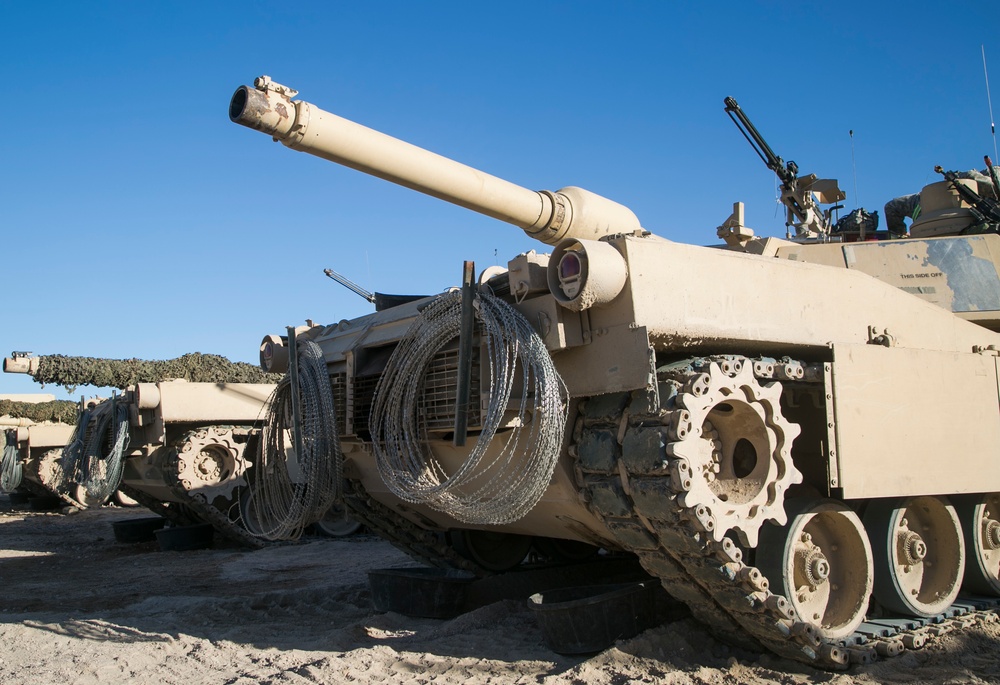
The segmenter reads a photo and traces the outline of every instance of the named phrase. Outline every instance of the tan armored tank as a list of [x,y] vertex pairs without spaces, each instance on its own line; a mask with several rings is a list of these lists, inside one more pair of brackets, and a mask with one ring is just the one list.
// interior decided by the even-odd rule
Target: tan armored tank
[[[178,524],[210,522],[222,533],[239,541],[258,543],[238,522],[238,488],[247,488],[247,470],[252,462],[247,449],[259,427],[273,383],[226,382],[229,378],[263,380],[268,376],[248,365],[236,365],[212,355],[193,355],[162,362],[53,356],[35,357],[14,356],[4,360],[4,370],[10,373],[29,373],[39,381],[75,385],[80,384],[121,385],[124,394],[85,407],[59,459],[51,465],[53,489],[68,500],[87,507],[101,503],[118,490]],[[216,382],[165,381],[133,382],[159,378],[166,374],[203,378]]]
[[[31,374],[38,382],[119,387],[125,393],[86,407],[55,469],[59,476],[58,493],[69,501],[89,507],[104,501],[111,492],[124,494],[179,525],[209,522],[224,536],[258,546],[268,540],[295,539],[313,522],[323,535],[343,536],[357,530],[357,523],[346,519],[342,509],[330,509],[330,498],[319,499],[305,512],[299,506],[303,498],[297,480],[276,482],[268,468],[254,469],[268,402],[280,376],[268,374],[249,364],[230,362],[221,356],[192,353],[175,359],[157,361],[104,359],[58,355],[34,357],[18,354],[4,360],[5,372]],[[304,475],[312,475],[305,460],[301,460]]]
[[[301,355],[319,355],[328,374],[300,388],[303,398],[329,393],[337,408],[326,417],[340,435],[345,504],[358,519],[423,561],[486,572],[516,565],[531,544],[568,549],[569,542],[632,551],[671,594],[725,640],[761,646],[794,659],[834,668],[923,645],[932,621],[940,632],[975,618],[983,603],[958,601],[959,591],[1000,595],[1000,495],[997,333],[859,271],[741,251],[741,221],[729,222],[733,250],[678,244],[647,232],[628,208],[583,190],[530,191],[335,116],[295,97],[296,92],[262,77],[235,92],[229,117],[290,147],[382,177],[513,224],[552,247],[551,254],[522,253],[474,287],[467,267],[462,291],[410,303],[353,320],[266,337],[260,348],[263,368],[278,372]],[[286,426],[304,442],[311,438],[289,411]]]
[[[51,394],[23,395],[0,395],[0,403],[5,408],[0,420],[0,428],[3,432],[5,448],[0,471],[0,490],[10,493],[20,488],[36,496],[47,497],[55,495],[55,479],[58,469],[53,467],[73,434],[73,424],[51,420],[65,416],[64,405],[74,405],[75,416],[75,404],[70,402],[60,403]],[[24,404],[39,411],[19,411],[14,408]],[[37,419],[27,418],[22,414],[34,415]]]
[[125,454],[121,482],[125,491],[150,509],[182,524],[202,521],[210,523],[222,534],[242,542],[260,544],[239,522],[238,496],[249,486],[248,474],[258,442],[260,423],[275,385],[262,383],[193,383],[175,380],[156,383],[140,383],[127,389],[122,399],[126,407],[130,442]]

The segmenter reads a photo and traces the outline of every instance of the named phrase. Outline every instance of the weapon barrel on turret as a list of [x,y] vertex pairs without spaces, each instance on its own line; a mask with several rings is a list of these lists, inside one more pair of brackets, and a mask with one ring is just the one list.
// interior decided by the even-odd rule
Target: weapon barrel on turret
[[242,362],[232,362],[224,357],[208,354],[191,353],[169,360],[111,359],[57,355],[27,356],[18,354],[4,359],[3,371],[7,373],[23,373],[31,375],[37,383],[69,386],[86,385],[124,389],[137,383],[154,383],[169,379],[182,379],[192,382],[227,383],[266,383],[277,382],[280,378],[263,373],[258,367]]
[[32,375],[37,371],[39,363],[39,358],[34,356],[30,357],[14,355],[3,359],[3,371],[6,373],[20,373]]
[[554,244],[567,237],[596,240],[605,235],[628,233],[641,229],[638,219],[627,207],[580,188],[568,187],[555,192],[530,190],[332,114],[302,100],[291,100],[298,93],[263,76],[256,79],[253,86],[240,86],[230,101],[229,115],[233,122],[264,132],[285,145],[407,187],[517,226],[543,243]]

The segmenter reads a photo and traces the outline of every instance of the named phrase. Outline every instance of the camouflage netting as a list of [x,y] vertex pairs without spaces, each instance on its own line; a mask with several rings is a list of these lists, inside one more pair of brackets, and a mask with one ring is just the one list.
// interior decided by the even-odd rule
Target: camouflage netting
[[79,384],[122,389],[140,382],[157,382],[169,379],[185,379],[192,382],[241,383],[277,383],[281,378],[281,374],[267,374],[256,366],[241,362],[231,362],[223,356],[197,353],[191,353],[172,360],[150,361],[135,359],[120,360],[56,355],[39,356],[38,370],[32,375],[36,381],[43,385],[51,383],[65,387],[72,393]]
[[75,401],[60,400],[38,403],[31,403],[8,400],[0,400],[0,416],[9,416],[13,418],[27,418],[37,423],[50,422],[59,422],[71,425],[77,423],[78,413],[78,405]]

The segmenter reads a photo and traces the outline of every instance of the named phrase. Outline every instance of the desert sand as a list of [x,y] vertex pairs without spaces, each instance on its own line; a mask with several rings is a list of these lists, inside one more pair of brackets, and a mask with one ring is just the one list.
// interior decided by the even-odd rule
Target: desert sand
[[1000,623],[982,623],[961,634],[946,635],[924,649],[843,673],[828,673],[768,655],[738,650],[716,641],[691,618],[679,618],[618,643],[597,655],[564,657],[547,648],[533,614],[524,601],[500,601],[448,620],[413,618],[372,610],[366,571],[411,564],[406,556],[380,539],[364,534],[345,539],[305,538],[301,543],[252,551],[224,545],[208,550],[163,553],[155,542],[126,545],[115,542],[111,526],[113,521],[144,515],[138,510],[107,508],[68,514],[16,510],[0,495],[0,685],[28,683],[161,683],[165,685],[225,684],[378,683],[556,684],[693,683],[716,685],[743,683],[1000,683]]

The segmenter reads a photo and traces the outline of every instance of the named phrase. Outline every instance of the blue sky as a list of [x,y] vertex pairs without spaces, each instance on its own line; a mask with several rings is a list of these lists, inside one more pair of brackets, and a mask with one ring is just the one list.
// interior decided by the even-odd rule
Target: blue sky
[[[578,185],[631,206],[647,229],[676,241],[709,244],[736,200],[746,202],[746,222],[761,235],[784,235],[773,178],[723,112],[723,97],[734,96],[779,155],[797,162],[802,172],[837,178],[848,195],[846,206],[874,209],[935,179],[932,167],[981,168],[983,154],[995,154],[980,46],[992,71],[994,111],[1000,110],[1000,8],[994,3],[377,2],[270,3],[230,2],[17,3],[0,0],[0,61],[5,79],[6,131],[0,142],[0,225],[4,311],[0,349],[122,358],[168,359],[194,350],[255,363],[260,338],[310,318],[323,324],[368,313],[370,305],[323,276],[324,267],[339,271],[373,291],[432,294],[459,282],[465,258],[487,267],[530,249],[545,250],[516,228],[285,148],[228,121],[227,104],[234,89],[265,73],[325,109],[536,190]],[[42,390],[26,376],[0,375],[0,394]]]

